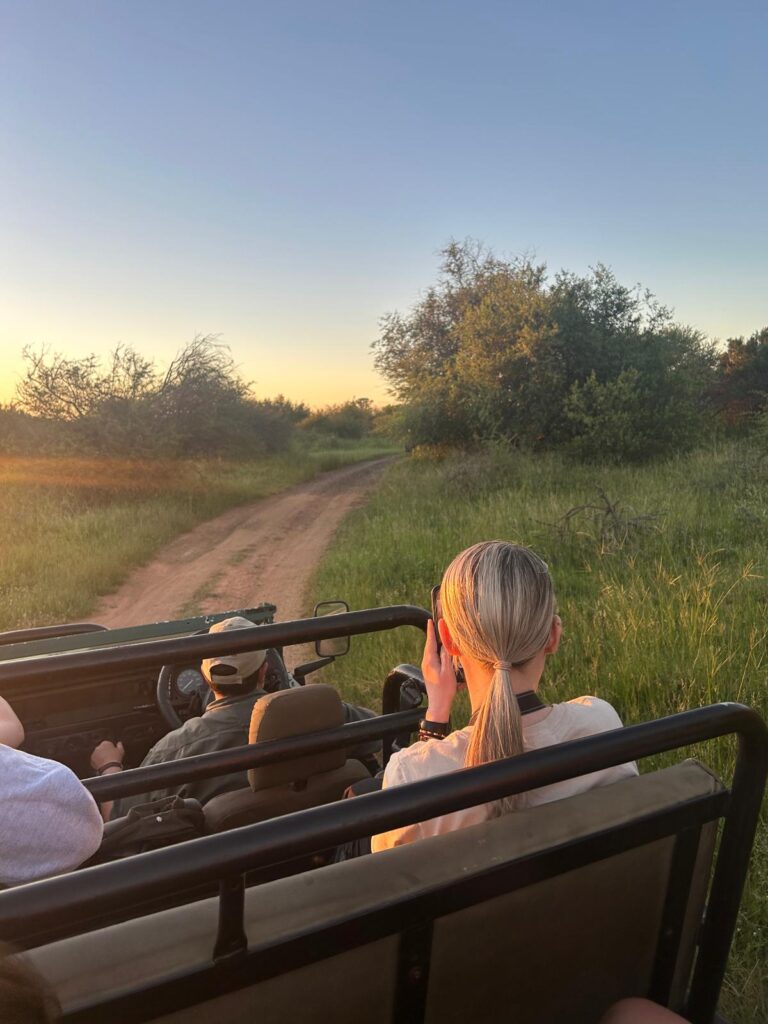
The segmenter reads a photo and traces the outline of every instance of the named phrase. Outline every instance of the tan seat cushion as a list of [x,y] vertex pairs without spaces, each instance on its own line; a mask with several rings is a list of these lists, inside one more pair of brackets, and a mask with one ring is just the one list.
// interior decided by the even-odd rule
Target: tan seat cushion
[[[343,708],[337,690],[322,684],[313,684],[267,695],[255,703],[250,724],[249,743],[288,738],[313,732],[337,728],[344,724]],[[271,788],[343,767],[347,756],[345,750],[333,750],[325,753],[287,760],[274,764],[252,769],[248,772],[249,785],[254,790]]]
[[254,791],[247,789],[236,790],[216,797],[207,803],[203,809],[208,832],[219,832],[339,800],[347,788],[361,779],[369,778],[369,774],[360,762],[350,759],[341,768],[315,776],[310,776],[304,788],[296,789],[290,784]]

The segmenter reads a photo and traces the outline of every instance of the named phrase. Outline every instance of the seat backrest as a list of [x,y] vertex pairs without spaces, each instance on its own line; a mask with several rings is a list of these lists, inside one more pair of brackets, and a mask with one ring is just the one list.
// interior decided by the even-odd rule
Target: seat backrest
[[[357,760],[348,760],[344,750],[333,750],[322,754],[296,758],[249,770],[248,775],[250,788],[223,794],[206,803],[204,810],[208,831],[218,832],[331,802],[340,798],[347,787],[369,774]],[[270,694],[255,703],[250,723],[249,742],[254,743],[290,737],[339,727],[345,721],[339,695],[333,688],[320,684],[310,684],[302,687]]]
[[[286,738],[339,727],[344,724],[343,708],[337,691],[324,684],[312,684],[302,687],[270,694],[255,703],[251,717],[249,743],[253,743]],[[347,757],[344,750],[331,750],[322,754],[290,759],[250,770],[248,774],[249,784],[254,791],[303,780],[308,777],[343,767]]]
[[107,1020],[119,1002],[124,1019],[180,1024],[211,1021],[307,1024],[410,1021],[539,1024],[552,1021],[593,1024],[610,1003],[625,995],[654,995],[679,1007],[688,979],[710,870],[716,820],[726,806],[723,786],[703,766],[691,761],[564,800],[520,811],[482,824],[247,890],[244,919],[249,951],[228,971],[211,963],[218,907],[211,899],[38,948],[28,955],[55,988],[67,1012],[79,1012],[78,1022]]

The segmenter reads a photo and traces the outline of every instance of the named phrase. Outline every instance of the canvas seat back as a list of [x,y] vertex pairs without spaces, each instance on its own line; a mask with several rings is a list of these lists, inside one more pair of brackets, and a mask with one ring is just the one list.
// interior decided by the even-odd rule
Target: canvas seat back
[[716,818],[724,811],[726,794],[718,780],[701,764],[691,761],[444,835],[246,890],[245,922],[249,950],[239,962],[211,964],[219,903],[211,899],[52,944],[28,954],[56,989],[70,1018],[81,1022],[113,1019],[192,1024],[212,1021],[308,1024],[381,1024],[406,1021],[541,1024],[593,1024],[612,1001],[626,995],[650,995],[679,1007],[688,981],[710,872]]
[[[331,802],[341,798],[346,788],[360,779],[368,777],[368,773],[358,760],[348,759],[345,750],[333,750],[322,754],[290,759],[248,771],[249,788],[226,793],[212,799],[204,807],[206,826],[210,832],[218,832]],[[250,723],[249,742],[253,743],[286,738],[339,727],[345,722],[339,694],[332,688],[319,683],[269,694],[255,703]]]

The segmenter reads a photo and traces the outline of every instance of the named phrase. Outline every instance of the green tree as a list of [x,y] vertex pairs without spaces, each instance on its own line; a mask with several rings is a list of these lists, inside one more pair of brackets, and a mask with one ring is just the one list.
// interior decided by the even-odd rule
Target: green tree
[[549,330],[542,292],[544,269],[527,260],[501,261],[476,242],[451,243],[442,251],[441,278],[407,316],[393,313],[382,319],[380,337],[374,344],[376,366],[390,383],[391,391],[406,408],[402,418],[409,443],[468,442],[496,434],[532,433],[538,428],[530,423],[530,387],[525,379],[540,340]]
[[764,327],[745,340],[741,337],[728,339],[726,350],[719,354],[717,369],[717,379],[710,391],[710,400],[721,417],[730,425],[748,425],[755,416],[768,408],[768,327]]
[[368,398],[359,398],[342,403],[329,405],[311,414],[302,420],[302,429],[325,435],[331,435],[346,439],[361,439],[369,435],[372,429],[375,413],[372,403]]
[[274,451],[288,446],[295,421],[305,414],[303,409],[280,398],[273,402],[253,398],[249,384],[241,379],[228,349],[213,336],[199,336],[179,351],[163,374],[154,364],[123,345],[114,351],[105,366],[94,354],[78,360],[42,351],[25,350],[26,372],[16,391],[19,410],[39,421],[56,425],[59,440],[75,449],[114,454],[147,455],[199,455]]
[[[443,251],[440,282],[405,316],[396,313],[384,318],[380,338],[375,342],[376,364],[405,408],[402,420],[411,443],[472,441],[500,437],[530,446],[568,446],[586,457],[592,442],[574,443],[581,435],[597,436],[597,418],[608,416],[605,433],[624,438],[624,457],[632,459],[689,445],[706,423],[702,395],[711,381],[714,352],[698,333],[674,323],[671,314],[647,292],[622,286],[608,268],[599,265],[584,277],[562,272],[549,285],[544,267],[527,259],[501,261],[475,243],[452,243]],[[631,406],[621,423],[634,423],[642,443],[632,441],[617,419],[622,400]]]

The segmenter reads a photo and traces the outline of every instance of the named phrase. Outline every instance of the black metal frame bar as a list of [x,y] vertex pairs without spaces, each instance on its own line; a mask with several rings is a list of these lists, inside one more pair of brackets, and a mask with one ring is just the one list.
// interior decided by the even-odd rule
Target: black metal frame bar
[[[435,917],[440,915],[430,915],[427,919],[402,928],[398,950],[398,962],[393,1019],[398,1024],[411,1024],[423,1021],[426,1011],[429,983],[429,974]],[[358,933],[361,937],[371,927],[371,922],[367,919]]]
[[97,632],[106,632],[107,628],[98,624],[88,623],[67,623],[55,625],[22,629],[0,633],[0,647],[49,639],[74,636]]
[[272,740],[185,758],[162,764],[136,768],[110,775],[82,780],[98,802],[158,789],[174,787],[190,781],[238,772],[301,756],[309,756],[347,747],[353,748],[365,742],[414,730],[422,714],[418,709],[347,724],[331,730],[314,732],[284,739]]
[[213,951],[213,960],[217,963],[230,958],[242,956],[247,950],[247,938],[244,927],[245,891],[245,880],[243,874],[221,879],[219,887],[219,919],[217,936]]
[[43,677],[47,689],[67,688],[73,680],[79,682],[103,677],[111,669],[121,671],[147,668],[156,669],[163,664],[182,665],[218,655],[290,646],[296,644],[383,631],[405,626],[412,626],[425,630],[429,612],[415,606],[400,605],[315,618],[261,625],[230,632],[176,637],[86,651],[69,652],[45,657],[30,657],[16,662],[0,663],[0,692],[9,685],[34,682]]
[[[109,908],[125,911],[139,900],[180,891],[202,883],[228,878],[284,860],[286,850],[298,857],[354,839],[599,770],[615,765],[721,736],[736,734],[740,743],[728,806],[717,810],[725,819],[687,1014],[697,1024],[712,1020],[727,960],[768,771],[768,731],[759,714],[739,704],[723,703],[604,733],[418,783],[298,813],[117,862],[86,869],[76,875],[42,881],[0,894],[0,937],[18,944],[41,945],[51,930],[61,935],[60,922],[67,919],[70,935],[89,930],[89,921]],[[606,855],[617,850],[622,830],[636,846],[654,839],[658,830],[643,821],[591,838],[605,843]],[[539,870],[548,863],[557,874],[566,860],[562,850],[554,849],[534,858]],[[684,821],[676,808],[674,828],[695,826],[696,820]],[[438,900],[441,907],[449,905],[445,889]]]
[[679,945],[683,930],[689,895],[689,883],[694,871],[701,835],[701,822],[692,827],[679,832],[676,838],[666,892],[663,920],[659,932],[652,983],[649,997],[663,1006],[668,1006],[673,983]]
[[[224,611],[206,615],[194,616],[176,620],[169,620],[131,627],[108,628],[91,624],[67,624],[63,626],[42,627],[33,631],[36,635],[40,630],[49,634],[47,639],[22,634],[0,651],[0,662],[13,662],[32,657],[55,656],[74,651],[92,651],[103,648],[122,646],[174,637],[181,637],[207,631],[214,623],[236,614],[241,614],[255,625],[274,621],[275,605],[268,603],[262,603],[254,607]],[[83,640],[82,629],[86,625],[94,630]],[[10,634],[1,634],[1,642]],[[50,630],[56,630],[55,635],[50,635]]]
[[[396,713],[402,708],[401,693],[403,682],[413,678],[408,671],[410,666],[401,664],[390,671],[385,680],[382,693],[382,714],[387,715]],[[388,762],[392,752],[395,736],[384,738],[382,748],[382,759],[385,766]],[[425,689],[422,682],[421,688]]]

